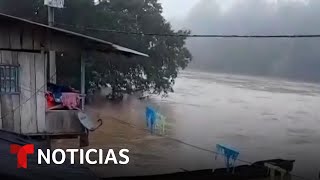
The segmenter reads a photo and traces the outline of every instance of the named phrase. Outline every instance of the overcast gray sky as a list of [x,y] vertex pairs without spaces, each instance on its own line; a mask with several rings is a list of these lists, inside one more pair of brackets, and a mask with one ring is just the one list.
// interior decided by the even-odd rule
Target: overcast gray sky
[[[163,15],[164,15],[166,19],[171,20],[173,19],[176,20],[182,19],[186,17],[194,6],[202,0],[160,0],[161,4],[162,2],[164,12]],[[210,1],[217,1],[217,2],[220,6],[220,8],[224,9],[228,9],[228,7],[230,7],[234,1],[235,0],[207,0]],[[270,0],[272,1],[274,0]]]
[[[198,4],[201,0],[159,0],[163,7],[163,14],[167,20],[177,20],[184,19],[190,12],[192,8]],[[220,7],[220,9],[224,10],[228,10],[234,4],[240,1],[241,3],[245,2],[250,0],[206,0],[209,1],[215,1]],[[310,0],[265,0],[270,2],[285,1],[294,1],[292,2],[300,1],[307,2]]]
[[[159,0],[160,3],[162,3],[163,9],[163,14],[166,20],[168,20],[171,24],[174,29],[189,29],[191,28],[185,26],[184,21],[189,17],[190,19],[190,15],[195,17],[192,18],[197,18],[192,11],[194,11],[201,4],[205,1],[216,4],[219,8],[220,13],[221,12],[229,10],[235,3],[241,1],[241,2],[245,2],[247,0]],[[265,0],[268,1],[278,1],[276,0]]]
[[199,2],[199,0],[160,0],[161,4],[162,3],[164,11],[164,16],[168,19],[175,18],[181,18],[186,16],[190,10],[195,4]]
[[[163,4],[165,18],[170,22],[175,30],[181,29],[188,29],[192,31],[192,34],[239,34],[244,35],[253,34],[262,35],[295,34],[320,34],[320,0],[160,0]],[[202,38],[189,38],[187,41],[187,46],[194,58],[192,64],[193,68],[230,73],[238,73],[268,76],[277,76],[307,80],[315,80],[320,81],[320,73],[319,69],[320,63],[319,39],[224,39]]]

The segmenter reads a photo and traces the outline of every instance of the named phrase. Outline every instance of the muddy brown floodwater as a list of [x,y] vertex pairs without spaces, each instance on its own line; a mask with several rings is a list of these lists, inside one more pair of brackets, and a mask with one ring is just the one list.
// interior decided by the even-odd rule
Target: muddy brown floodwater
[[[290,82],[283,80],[279,80],[231,75],[215,74],[199,72],[185,71],[180,74],[175,86],[175,92],[164,98],[154,96],[147,100],[141,101],[129,96],[122,103],[112,104],[105,102],[98,102],[88,108],[89,113],[102,117],[104,125],[95,132],[90,134],[90,148],[109,149],[118,149],[125,148],[130,150],[130,165],[102,165],[88,166],[100,177],[107,177],[135,175],[144,175],[175,172],[182,171],[182,169],[191,170],[224,167],[222,158],[215,159],[215,155],[165,138],[152,135],[142,130],[145,126],[144,113],[146,105],[151,105],[168,118],[167,136],[172,137],[205,149],[214,150],[217,143],[229,144],[237,148],[240,152],[240,159],[252,162],[265,159],[280,158],[296,160],[295,167],[293,173],[308,178],[317,179],[320,168],[320,85],[307,83]],[[62,147],[74,147],[78,145],[74,140],[67,141],[58,140],[56,146]],[[129,122],[132,126],[122,122]]]

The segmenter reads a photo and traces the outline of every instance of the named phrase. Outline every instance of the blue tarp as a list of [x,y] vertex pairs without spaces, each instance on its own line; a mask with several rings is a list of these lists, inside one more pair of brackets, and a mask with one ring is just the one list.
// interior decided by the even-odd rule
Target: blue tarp
[[234,167],[234,164],[238,157],[240,153],[239,152],[239,151],[234,148],[227,145],[217,144],[216,147],[218,152],[222,154],[225,158],[226,167],[229,172],[229,168]]
[[154,130],[154,129],[156,122],[157,118],[157,114],[155,110],[151,107],[147,107],[146,110],[146,116],[147,126],[150,130],[152,133]]

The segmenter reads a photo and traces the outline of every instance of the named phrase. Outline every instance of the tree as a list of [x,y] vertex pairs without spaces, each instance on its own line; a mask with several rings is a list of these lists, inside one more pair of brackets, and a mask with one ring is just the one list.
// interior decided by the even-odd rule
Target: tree
[[[177,34],[189,34],[191,31],[173,31],[170,24],[163,18],[161,4],[156,0],[100,0],[97,4],[92,0],[65,0],[65,4],[66,8],[56,11],[55,20],[57,26],[93,36],[141,51],[150,55],[149,59],[136,57],[128,59],[124,57],[111,55],[107,57],[97,54],[90,54],[90,60],[88,63],[88,80],[90,86],[93,90],[102,85],[110,84],[113,88],[115,92],[126,93],[130,93],[136,91],[147,91],[158,94],[171,92],[179,70],[185,68],[191,60],[192,56],[185,46],[186,37],[169,37],[138,35],[115,33],[92,30],[93,29],[109,29],[119,31],[142,33]],[[4,0],[0,2],[0,10],[6,13],[42,22],[46,21],[46,9],[43,5],[43,0],[24,0],[22,5],[20,0]],[[90,29],[83,27],[91,27]]]
[[[130,92],[138,90],[143,91],[151,90],[152,93],[167,93],[173,91],[172,86],[177,75],[179,68],[185,68],[191,60],[191,55],[188,50],[184,47],[185,43],[185,37],[179,37],[144,36],[128,34],[117,34],[101,32],[98,36],[104,39],[107,39],[125,46],[130,47],[149,54],[151,58],[142,60],[138,58],[118,61],[120,63],[111,62],[105,62],[106,66],[110,65],[113,66],[94,73],[100,76],[104,76],[110,74],[113,81],[107,78],[102,78],[102,84],[111,82],[116,91],[121,91],[120,88],[125,88],[125,91]],[[162,10],[161,4],[156,0],[134,0],[130,1],[124,0],[110,0],[108,1],[101,1],[96,7],[98,15],[94,25],[103,28],[129,32],[146,33],[173,34],[189,34],[189,31],[182,31],[174,32],[169,23],[161,16]],[[108,19],[107,24],[104,22]],[[103,65],[103,62],[98,63]],[[117,17],[116,19],[112,17]]]

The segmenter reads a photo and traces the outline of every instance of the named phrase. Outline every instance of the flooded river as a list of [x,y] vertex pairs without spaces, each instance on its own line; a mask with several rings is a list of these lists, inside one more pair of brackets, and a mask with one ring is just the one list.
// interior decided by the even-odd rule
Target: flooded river
[[185,71],[180,74],[175,86],[175,92],[170,94],[168,98],[163,98],[155,96],[143,101],[130,97],[123,102],[116,105],[112,105],[101,102],[95,106],[90,107],[91,113],[98,113],[105,125],[90,135],[90,148],[113,148],[117,149],[124,148],[130,149],[130,164],[126,166],[90,166],[100,177],[107,177],[129,175],[141,175],[163,173],[182,171],[182,169],[191,170],[222,167],[224,166],[223,160],[220,156],[216,161],[215,155],[163,137],[154,136],[141,129],[145,127],[144,112],[146,105],[151,105],[168,118],[169,127],[167,135],[199,147],[214,151],[217,143],[228,144],[237,148],[240,152],[240,159],[252,162],[265,159],[280,158],[296,160],[293,173],[310,178],[316,179],[320,170],[320,85],[305,83],[300,83],[269,79],[232,75],[212,74],[208,73]]

